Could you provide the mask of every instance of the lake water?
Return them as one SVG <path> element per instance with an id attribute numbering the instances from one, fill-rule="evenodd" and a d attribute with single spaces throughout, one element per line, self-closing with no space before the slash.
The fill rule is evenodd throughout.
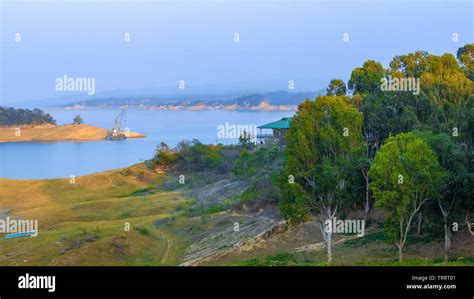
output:
<path id="1" fill-rule="evenodd" d="M 235 143 L 235 139 L 218 139 L 218 126 L 227 124 L 234 125 L 260 125 L 280 119 L 284 117 L 292 116 L 293 112 L 250 112 L 228 111 L 169 111 L 129 110 L 126 114 L 126 122 L 124 126 L 135 132 L 146 134 L 146 138 L 117 141 L 77 142 L 34 142 L 0 143 L 0 178 L 25 179 L 67 178 L 72 175 L 77 176 L 124 167 L 152 158 L 156 146 L 162 141 L 173 147 L 181 140 L 197 138 L 204 143 Z M 86 124 L 106 128 L 111 128 L 120 110 L 47 110 L 57 121 L 58 125 L 71 123 L 74 116 L 80 113 Z"/>

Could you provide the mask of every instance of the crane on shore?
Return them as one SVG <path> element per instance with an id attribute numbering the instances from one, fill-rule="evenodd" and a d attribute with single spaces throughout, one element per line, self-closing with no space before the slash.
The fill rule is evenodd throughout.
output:
<path id="1" fill-rule="evenodd" d="M 127 138 L 126 134 L 121 131 L 122 127 L 122 123 L 125 123 L 126 109 L 127 108 L 123 108 L 121 112 L 119 114 L 115 119 L 114 126 L 109 132 L 106 137 L 106 140 L 124 140 Z"/>

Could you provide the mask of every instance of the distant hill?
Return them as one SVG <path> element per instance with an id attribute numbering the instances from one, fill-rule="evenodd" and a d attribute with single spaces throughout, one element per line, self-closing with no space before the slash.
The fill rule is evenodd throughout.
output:
<path id="1" fill-rule="evenodd" d="M 155 97 L 115 97 L 94 99 L 90 100 L 71 103 L 61 106 L 62 108 L 73 109 L 97 109 L 116 108 L 126 106 L 130 108 L 164 110 L 268 110 L 292 110 L 300 103 L 307 99 L 314 99 L 319 95 L 323 93 L 323 90 L 314 92 L 299 92 L 279 91 L 264 93 L 259 93 L 242 96 L 216 95 L 186 95 Z"/>
<path id="2" fill-rule="evenodd" d="M 288 84 L 288 79 L 282 79 L 239 81 L 209 84 L 196 84 L 186 83 L 185 89 L 181 90 L 175 85 L 135 88 L 128 89 L 124 88 L 105 90 L 98 90 L 96 94 L 92 95 L 82 92 L 56 92 L 53 98 L 37 97 L 20 101 L 9 102 L 8 98 L 4 98 L 2 102 L 17 108 L 41 108 L 62 107 L 73 104 L 92 101 L 117 100 L 123 99 L 128 100 L 141 101 L 145 99 L 151 99 L 157 103 L 164 102 L 174 102 L 182 100 L 229 100 L 238 97 L 243 97 L 251 95 L 270 94 L 278 90 L 286 90 Z M 303 93 L 309 90 L 314 90 L 327 85 L 331 78 L 313 76 L 311 77 L 294 77 L 295 88 L 291 93 Z"/>

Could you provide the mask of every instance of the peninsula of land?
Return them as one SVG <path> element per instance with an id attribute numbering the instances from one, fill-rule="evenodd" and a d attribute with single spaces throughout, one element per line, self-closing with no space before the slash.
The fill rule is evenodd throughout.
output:
<path id="1" fill-rule="evenodd" d="M 0 142 L 47 142 L 62 141 L 77 142 L 98 141 L 105 140 L 109 130 L 88 125 L 82 124 L 70 124 L 58 126 L 53 124 L 46 124 L 42 125 L 25 125 L 4 127 L 0 127 Z M 128 138 L 142 138 L 146 136 L 135 132 L 123 132 Z"/>

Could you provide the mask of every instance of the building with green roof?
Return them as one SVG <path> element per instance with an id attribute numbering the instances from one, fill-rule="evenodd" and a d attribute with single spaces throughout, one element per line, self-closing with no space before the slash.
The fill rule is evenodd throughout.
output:
<path id="1" fill-rule="evenodd" d="M 264 125 L 258 126 L 259 131 L 257 135 L 257 138 L 260 144 L 273 144 L 277 143 L 284 146 L 284 135 L 291 125 L 292 117 L 286 117 L 276 121 L 272 122 Z"/>

